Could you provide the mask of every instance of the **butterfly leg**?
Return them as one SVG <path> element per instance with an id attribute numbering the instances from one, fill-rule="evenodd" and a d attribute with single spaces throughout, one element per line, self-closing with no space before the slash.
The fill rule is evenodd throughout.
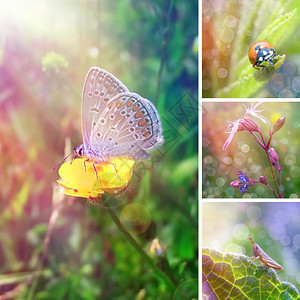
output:
<path id="1" fill-rule="evenodd" d="M 115 170 L 117 177 L 118 175 L 119 180 L 121 180 L 120 176 L 119 175 L 115 164 L 113 163 L 111 163 L 113 166 Z"/>
<path id="2" fill-rule="evenodd" d="M 93 164 L 93 168 L 96 174 L 97 179 L 98 179 L 98 175 L 97 170 L 95 166 L 95 164 L 98 162 L 93 162 L 92 166 Z"/>
<path id="3" fill-rule="evenodd" d="M 84 162 L 84 163 L 85 173 L 86 171 L 86 162 L 90 160 L 88 159 L 87 158 Z"/>
<path id="4" fill-rule="evenodd" d="M 111 162 L 107 161 L 107 163 L 113 165 L 114 168 L 117 176 L 118 176 L 118 179 L 121 180 L 121 178 L 118 173 L 118 171 L 115 164 Z"/>

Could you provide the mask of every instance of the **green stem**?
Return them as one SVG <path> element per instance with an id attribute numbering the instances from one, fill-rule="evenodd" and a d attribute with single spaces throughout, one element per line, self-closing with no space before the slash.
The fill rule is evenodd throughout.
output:
<path id="1" fill-rule="evenodd" d="M 142 248 L 137 242 L 123 227 L 118 218 L 114 212 L 111 208 L 108 208 L 107 210 L 109 214 L 119 229 L 127 239 L 130 244 L 134 247 L 141 256 L 149 265 L 152 269 L 155 274 L 165 282 L 168 286 L 174 290 L 176 289 L 176 284 L 171 280 L 169 276 L 160 269 L 155 263 L 145 252 Z"/>
<path id="2" fill-rule="evenodd" d="M 267 158 L 271 168 L 272 174 L 272 175 L 274 181 L 278 196 L 278 198 L 282 198 L 281 195 L 281 194 L 279 190 L 278 184 L 276 179 L 274 169 L 271 162 L 268 151 L 266 149 L 265 153 L 266 151 Z"/>
<path id="3" fill-rule="evenodd" d="M 282 183 L 281 168 L 283 166 L 280 166 L 280 170 L 277 172 L 279 172 L 280 186 L 280 194 L 281 198 L 283 198 L 283 194 Z"/>
<path id="4" fill-rule="evenodd" d="M 160 90 L 162 75 L 163 70 L 167 53 L 167 47 L 169 39 L 169 28 L 168 26 L 169 18 L 173 4 L 173 0 L 171 0 L 169 4 L 166 16 L 163 16 L 163 32 L 164 30 L 162 48 L 161 53 L 160 64 L 157 77 L 156 89 L 155 93 L 154 102 L 157 105 L 158 101 Z"/>
<path id="5" fill-rule="evenodd" d="M 56 203 L 55 207 L 53 210 L 49 220 L 48 229 L 43 244 L 43 250 L 37 264 L 37 275 L 28 280 L 27 285 L 31 287 L 30 288 L 26 298 L 26 300 L 30 300 L 34 298 L 34 294 L 38 285 L 44 264 L 46 256 L 47 255 L 50 241 L 50 238 L 57 220 L 63 207 L 63 206 L 62 202 Z"/>

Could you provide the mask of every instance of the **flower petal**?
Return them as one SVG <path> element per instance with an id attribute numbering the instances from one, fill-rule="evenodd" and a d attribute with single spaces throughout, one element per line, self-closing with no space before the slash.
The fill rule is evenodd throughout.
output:
<path id="1" fill-rule="evenodd" d="M 62 180 L 56 181 L 65 188 L 64 194 L 74 196 L 88 198 L 88 199 L 99 198 L 105 192 L 112 194 L 118 194 L 128 187 L 128 183 L 132 176 L 133 168 L 135 161 L 130 159 L 118 158 L 113 159 L 108 162 L 97 162 L 89 161 L 86 157 L 72 159 L 72 163 L 66 163 L 62 164 L 59 170 L 59 174 Z"/>

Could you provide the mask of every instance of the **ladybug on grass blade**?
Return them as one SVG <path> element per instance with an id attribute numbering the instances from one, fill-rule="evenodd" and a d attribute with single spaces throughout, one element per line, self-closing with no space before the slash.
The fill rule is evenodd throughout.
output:
<path id="1" fill-rule="evenodd" d="M 273 46 L 269 43 L 265 41 L 261 41 L 254 43 L 250 48 L 248 54 L 249 59 L 251 63 L 255 69 L 264 68 L 269 72 L 268 68 L 265 66 L 260 64 L 263 62 L 267 62 L 271 64 L 272 65 L 274 64 L 274 60 L 277 53 Z"/>

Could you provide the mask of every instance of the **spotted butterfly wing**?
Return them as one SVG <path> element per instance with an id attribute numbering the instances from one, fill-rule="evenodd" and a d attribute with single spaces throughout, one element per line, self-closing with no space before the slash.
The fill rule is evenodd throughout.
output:
<path id="1" fill-rule="evenodd" d="M 82 127 L 83 143 L 85 148 L 88 153 L 91 149 L 91 133 L 97 122 L 101 113 L 105 110 L 108 102 L 115 96 L 123 92 L 127 92 L 128 90 L 126 86 L 119 80 L 113 75 L 108 72 L 107 71 L 97 67 L 92 67 L 88 72 L 85 80 L 83 89 L 82 98 Z"/>
<path id="2" fill-rule="evenodd" d="M 238 176 L 240 183 L 240 193 L 243 195 L 245 193 L 249 186 L 248 184 L 249 182 L 248 178 L 240 171 L 238 175 Z"/>
<path id="3" fill-rule="evenodd" d="M 120 156 L 135 159 L 144 159 L 149 157 L 148 151 L 160 146 L 163 142 L 162 127 L 159 115 L 153 104 L 148 100 L 135 93 L 126 92 L 114 96 L 107 104 L 105 108 L 100 114 L 99 118 L 92 129 L 90 146 L 94 154 L 98 157 L 104 159 L 108 157 Z"/>

